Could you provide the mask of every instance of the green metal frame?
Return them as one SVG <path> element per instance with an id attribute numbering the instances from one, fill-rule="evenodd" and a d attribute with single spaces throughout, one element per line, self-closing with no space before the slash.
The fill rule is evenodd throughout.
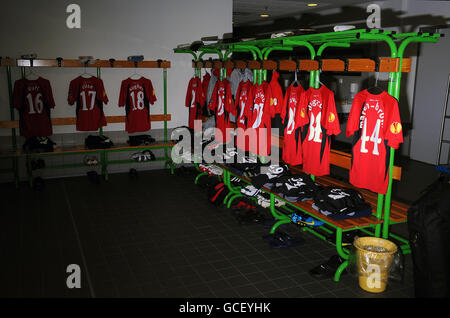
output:
<path id="1" fill-rule="evenodd" d="M 74 152 L 40 153 L 36 153 L 24 154 L 29 186 L 33 186 L 33 172 L 31 168 L 31 162 L 34 157 L 51 156 L 63 156 L 74 155 L 91 154 L 95 153 L 99 154 L 100 158 L 99 166 L 106 181 L 109 180 L 108 166 L 111 165 L 138 163 L 132 160 L 109 160 L 108 154 L 112 152 L 125 152 L 152 149 L 164 149 L 164 157 L 157 158 L 152 161 L 141 162 L 144 163 L 150 163 L 154 161 L 163 161 L 166 163 L 165 167 L 170 169 L 172 174 L 174 173 L 174 165 L 170 157 L 169 150 L 173 147 L 168 145 L 168 130 L 167 119 L 164 118 L 163 137 L 164 145 L 152 145 L 135 147 L 131 147 L 107 149 L 82 150 Z M 5 156 L 1 158 L 11 158 L 13 162 L 12 170 L 14 172 L 16 188 L 19 186 L 18 164 L 18 159 L 23 156 L 18 154 L 16 129 L 12 128 L 11 139 L 12 137 L 13 153 L 11 156 Z M 7 66 L 6 68 L 11 115 L 10 116 L 11 120 L 14 120 L 14 111 L 12 99 L 13 89 L 12 84 L 11 67 Z M 167 68 L 163 68 L 163 83 L 164 115 L 167 115 Z M 88 167 L 84 164 L 76 163 L 70 164 L 63 164 L 48 166 L 42 169 L 62 169 Z M 97 77 L 101 79 L 101 68 L 97 68 Z M 21 76 L 25 77 L 25 67 L 21 67 Z M 103 135 L 103 130 L 101 127 L 98 131 L 99 135 Z M 6 172 L 11 170 L 5 169 Z"/>
<path id="2" fill-rule="evenodd" d="M 389 73 L 389 82 L 388 93 L 398 100 L 400 91 L 401 69 L 404 51 L 408 44 L 416 42 L 436 43 L 441 35 L 437 34 L 416 32 L 410 33 L 397 34 L 393 31 L 385 31 L 377 29 L 357 29 L 346 31 L 294 36 L 274 39 L 266 39 L 235 43 L 223 43 L 205 46 L 199 49 L 199 51 L 207 48 L 210 52 L 226 50 L 226 56 L 233 51 L 245 51 L 253 53 L 255 61 L 258 57 L 260 61 L 267 60 L 268 55 L 274 50 L 291 50 L 295 47 L 301 46 L 306 47 L 309 51 L 311 59 L 322 56 L 325 49 L 329 47 L 350 47 L 352 43 L 385 42 L 389 47 L 392 58 L 399 58 L 399 71 Z M 399 242 L 402 253 L 407 254 L 411 252 L 408 240 L 394 234 L 390 233 L 389 226 L 397 223 L 390 220 L 390 216 L 392 189 L 392 175 L 395 151 L 392 147 L 390 153 L 388 189 L 386 195 L 378 194 L 377 203 L 376 217 L 384 221 L 380 224 L 371 225 L 344 230 L 322 219 L 325 225 L 318 228 L 327 233 L 335 233 L 335 244 L 338 254 L 345 260 L 335 273 L 334 280 L 339 281 L 341 274 L 348 265 L 349 251 L 343 245 L 342 241 L 343 233 L 349 231 L 360 230 L 366 234 L 378 237 L 390 238 Z M 270 196 L 270 211 L 277 221 L 269 232 L 273 234 L 279 226 L 291 222 L 289 211 L 298 210 L 317 219 L 321 219 L 301 209 L 294 204 L 268 192 Z M 240 196 L 240 187 L 234 187 L 229 183 L 232 175 L 239 177 L 221 165 L 223 169 L 223 180 L 231 192 L 223 202 L 230 208 L 232 201 Z M 319 88 L 320 70 L 310 72 L 310 87 Z M 327 239 L 316 228 L 304 227 L 303 230 L 311 233 L 322 239 Z M 258 84 L 267 79 L 267 71 L 254 70 L 254 75 L 258 74 Z M 284 201 L 286 205 L 283 212 L 275 208 L 275 198 Z M 182 52 L 175 49 L 175 53 L 195 53 L 189 50 Z M 315 46 L 319 48 L 316 53 Z"/>

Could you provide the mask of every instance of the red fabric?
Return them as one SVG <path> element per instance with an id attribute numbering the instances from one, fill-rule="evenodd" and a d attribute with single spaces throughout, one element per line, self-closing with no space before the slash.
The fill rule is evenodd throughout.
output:
<path id="1" fill-rule="evenodd" d="M 153 105 L 156 100 L 155 92 L 154 91 L 151 80 L 141 77 L 140 79 L 134 80 L 130 78 L 122 81 L 120 90 L 118 106 L 121 107 L 126 107 L 126 117 L 125 128 L 128 133 L 143 132 L 151 129 L 150 115 L 149 104 Z"/>
<path id="2" fill-rule="evenodd" d="M 220 143 L 224 142 L 227 143 L 232 139 L 229 133 L 226 133 L 226 129 L 231 127 L 231 124 L 229 118 L 230 113 L 236 116 L 236 111 L 232 100 L 232 96 L 230 84 L 225 78 L 223 81 L 218 80 L 215 85 L 211 99 L 208 106 L 211 110 L 215 111 L 216 127 L 222 134 L 221 136 L 217 134 L 215 140 Z"/>
<path id="3" fill-rule="evenodd" d="M 329 163 L 331 135 L 337 135 L 341 132 L 335 105 L 334 96 L 333 92 L 324 86 L 318 89 L 310 87 L 302 96 L 300 104 L 300 111 L 297 111 L 297 117 L 301 117 L 302 114 L 306 113 L 306 118 L 305 123 L 310 123 L 304 132 L 302 146 L 303 154 L 303 169 L 306 173 L 311 174 L 316 176 L 320 176 L 329 174 Z"/>
<path id="4" fill-rule="evenodd" d="M 49 81 L 41 77 L 35 80 L 29 80 L 24 78 L 16 81 L 14 85 L 13 96 L 13 106 L 19 111 L 20 117 L 19 124 L 20 134 L 26 138 L 35 137 L 46 137 L 52 135 L 52 127 L 50 109 L 54 108 L 55 104 L 50 83 Z"/>
<path id="5" fill-rule="evenodd" d="M 236 146 L 244 151 L 248 151 L 248 143 L 245 142 L 245 135 L 242 134 L 243 130 L 247 129 L 247 126 L 249 111 L 248 99 L 251 92 L 252 85 L 254 84 L 249 81 L 244 82 L 240 82 L 237 90 L 235 102 L 234 107 L 235 109 L 239 110 L 239 114 L 236 120 L 238 130 L 237 131 L 237 141 Z"/>
<path id="6" fill-rule="evenodd" d="M 389 165 L 390 147 L 397 149 L 403 141 L 402 129 L 397 100 L 385 92 L 378 95 L 371 94 L 365 90 L 355 95 L 348 121 L 346 132 L 347 138 L 355 133 L 355 139 L 352 152 L 352 165 L 350 171 L 350 183 L 357 187 L 368 189 L 375 192 L 385 194 L 387 190 L 389 178 Z"/>
<path id="7" fill-rule="evenodd" d="M 275 110 L 275 114 L 279 114 L 282 112 L 283 106 L 283 94 L 282 89 L 278 81 L 279 77 L 279 73 L 277 71 L 273 71 L 272 76 L 270 83 Z"/>
<path id="8" fill-rule="evenodd" d="M 211 77 L 212 76 L 208 73 L 207 73 L 203 76 L 202 83 L 203 94 L 205 97 L 205 103 L 206 101 L 207 92 L 209 84 Z"/>
<path id="9" fill-rule="evenodd" d="M 202 84 L 201 79 L 197 77 L 194 77 L 189 80 L 186 96 L 185 103 L 185 107 L 189 107 L 189 119 L 188 124 L 189 128 L 194 129 L 194 120 L 201 120 L 201 114 L 202 106 L 205 102 L 205 96 Z"/>
<path id="10" fill-rule="evenodd" d="M 295 87 L 292 85 L 287 89 L 282 106 L 281 117 L 284 125 L 285 122 L 286 114 L 288 115 L 286 127 L 284 132 L 283 147 L 282 158 L 285 163 L 293 165 L 297 165 L 302 164 L 302 151 L 301 140 L 296 134 L 297 129 L 302 129 L 301 127 L 306 124 L 306 112 L 296 117 L 296 112 L 300 111 L 299 106 L 301 97 L 305 92 L 301 85 Z"/>
<path id="11" fill-rule="evenodd" d="M 102 80 L 93 76 L 89 78 L 85 78 L 80 76 L 70 82 L 68 100 L 69 105 L 74 105 L 76 102 L 76 113 L 77 117 L 76 128 L 79 131 L 96 131 L 101 127 L 106 126 L 106 119 L 103 110 L 103 104 L 109 103 Z"/>
<path id="12" fill-rule="evenodd" d="M 260 85 L 256 84 L 251 87 L 248 109 L 249 112 L 248 117 L 248 129 L 252 136 L 256 136 L 256 142 L 250 143 L 249 151 L 260 156 L 266 156 L 270 154 L 271 148 L 271 118 L 275 116 L 275 109 L 273 106 L 272 92 L 270 86 L 267 82 L 264 82 Z"/>

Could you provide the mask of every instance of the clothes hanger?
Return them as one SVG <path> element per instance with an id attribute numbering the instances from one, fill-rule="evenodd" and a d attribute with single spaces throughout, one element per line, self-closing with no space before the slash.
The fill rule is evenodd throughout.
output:
<path id="1" fill-rule="evenodd" d="M 379 74 L 377 71 L 375 74 L 375 82 L 374 86 L 368 88 L 367 90 L 370 94 L 377 95 L 381 94 L 383 91 L 384 90 L 377 86 L 378 82 L 378 78 Z"/>
<path id="2" fill-rule="evenodd" d="M 80 76 L 85 78 L 89 78 L 95 76 L 87 72 L 87 61 L 84 66 L 84 71 Z"/>
<path id="3" fill-rule="evenodd" d="M 142 78 L 140 77 L 144 77 L 142 75 L 137 72 L 137 67 L 135 67 L 134 70 L 133 74 L 131 74 L 129 78 L 136 80 Z"/>
<path id="4" fill-rule="evenodd" d="M 28 75 L 25 76 L 26 79 L 31 80 L 35 80 L 39 78 L 39 75 L 36 73 L 34 68 L 30 66 Z"/>
<path id="5" fill-rule="evenodd" d="M 300 81 L 299 83 L 297 74 L 298 73 L 297 68 L 294 73 L 294 82 L 293 80 L 292 84 L 294 87 L 298 87 L 300 85 Z"/>

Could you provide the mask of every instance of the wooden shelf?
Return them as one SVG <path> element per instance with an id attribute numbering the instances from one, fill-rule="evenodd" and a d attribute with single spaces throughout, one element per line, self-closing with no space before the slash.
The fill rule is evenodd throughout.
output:
<path id="1" fill-rule="evenodd" d="M 213 60 L 192 62 L 192 68 L 212 68 L 216 69 L 225 68 L 229 69 L 238 68 L 240 69 L 245 68 L 260 70 L 260 69 L 269 70 L 294 71 L 298 68 L 299 71 L 314 71 L 318 70 L 334 72 L 398 72 L 400 62 L 400 58 L 380 58 L 376 60 L 365 58 L 359 59 L 350 59 L 344 60 L 339 59 L 297 60 L 282 60 L 278 61 L 268 60 L 262 62 L 253 60 L 246 61 L 240 60 L 233 60 L 227 61 Z M 403 58 L 401 72 L 407 73 L 411 71 L 411 58 Z M 379 65 L 377 70 L 377 61 Z"/>
<path id="2" fill-rule="evenodd" d="M 77 59 L 65 59 L 61 60 L 61 64 L 60 66 L 57 59 L 33 59 L 32 64 L 33 67 L 79 67 L 102 68 L 171 68 L 171 61 L 161 61 L 160 66 L 157 61 L 143 61 L 139 62 L 135 66 L 135 62 L 126 60 L 116 60 L 112 61 L 108 60 L 94 60 L 92 64 L 83 64 Z M 32 62 L 28 59 L 0 59 L 0 66 L 7 66 L 30 67 Z"/>

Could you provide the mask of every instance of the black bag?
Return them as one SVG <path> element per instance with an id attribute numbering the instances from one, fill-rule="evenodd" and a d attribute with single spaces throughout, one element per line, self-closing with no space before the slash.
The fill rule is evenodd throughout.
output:
<path id="1" fill-rule="evenodd" d="M 107 137 L 105 136 L 101 136 L 89 135 L 85 140 L 85 147 L 88 149 L 105 149 L 110 148 L 114 145 L 112 141 Z"/>
<path id="2" fill-rule="evenodd" d="M 134 136 L 129 136 L 128 144 L 131 146 L 135 146 L 148 145 L 155 142 L 156 140 L 150 135 L 136 135 Z"/>
<path id="3" fill-rule="evenodd" d="M 28 153 L 53 152 L 55 143 L 49 138 L 47 137 L 32 137 L 27 139 L 23 145 L 23 150 Z"/>
<path id="4" fill-rule="evenodd" d="M 442 177 L 427 188 L 424 193 L 411 207 L 408 211 L 408 220 L 409 240 L 412 252 L 412 256 L 414 268 L 415 297 L 450 297 L 450 182 L 450 178 L 448 177 Z"/>

